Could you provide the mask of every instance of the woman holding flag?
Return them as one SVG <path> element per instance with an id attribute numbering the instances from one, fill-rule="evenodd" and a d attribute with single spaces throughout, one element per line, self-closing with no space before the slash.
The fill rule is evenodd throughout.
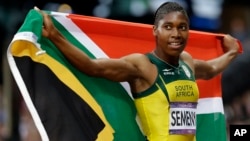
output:
<path id="1" fill-rule="evenodd" d="M 100 77 L 119 82 L 127 81 L 130 86 L 141 122 L 144 133 L 148 140 L 153 141 L 172 141 L 176 140 L 185 141 L 191 141 L 195 140 L 196 126 L 196 108 L 199 95 L 199 91 L 197 86 L 196 79 L 210 79 L 222 72 L 237 55 L 239 49 L 239 45 L 236 39 L 229 35 L 225 35 L 222 40 L 224 54 L 216 58 L 207 61 L 194 59 L 188 52 L 184 51 L 189 35 L 189 19 L 184 8 L 177 3 L 173 2 L 166 2 L 159 7 L 155 13 L 155 19 L 153 27 L 153 33 L 156 43 L 156 47 L 152 52 L 145 54 L 140 54 L 136 53 L 117 59 L 109 59 L 105 58 L 95 59 L 91 59 L 83 52 L 71 44 L 60 32 L 53 24 L 51 18 L 48 14 L 41 12 L 44 18 L 43 36 L 51 40 L 72 64 L 81 71 L 91 76 Z"/>

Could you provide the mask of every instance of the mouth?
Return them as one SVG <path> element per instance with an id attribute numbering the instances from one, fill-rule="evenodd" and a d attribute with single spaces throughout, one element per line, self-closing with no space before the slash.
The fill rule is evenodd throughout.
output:
<path id="1" fill-rule="evenodd" d="M 169 42 L 168 45 L 170 48 L 177 49 L 182 48 L 184 44 L 183 42 Z"/>

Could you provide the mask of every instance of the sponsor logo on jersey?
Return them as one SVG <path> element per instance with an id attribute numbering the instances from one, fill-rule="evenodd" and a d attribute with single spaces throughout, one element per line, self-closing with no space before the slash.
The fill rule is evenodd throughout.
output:
<path id="1" fill-rule="evenodd" d="M 163 69 L 162 72 L 163 70 L 163 75 L 174 75 L 173 69 L 171 68 L 167 69 Z"/>

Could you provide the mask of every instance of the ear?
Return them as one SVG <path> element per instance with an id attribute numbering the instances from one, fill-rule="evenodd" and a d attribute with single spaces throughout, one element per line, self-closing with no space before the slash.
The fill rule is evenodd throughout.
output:
<path id="1" fill-rule="evenodd" d="M 156 36 L 157 34 L 157 28 L 154 24 L 153 26 L 153 35 Z"/>

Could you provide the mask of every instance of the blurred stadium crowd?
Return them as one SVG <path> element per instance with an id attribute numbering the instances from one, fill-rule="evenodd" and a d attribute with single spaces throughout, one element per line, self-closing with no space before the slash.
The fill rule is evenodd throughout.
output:
<path id="1" fill-rule="evenodd" d="M 44 0 L 0 0 L 0 27 L 1 65 L 1 72 L 0 79 L 1 83 L 0 88 L 0 141 L 39 141 L 40 139 L 29 114 L 15 84 L 14 84 L 6 62 L 5 52 L 13 36 L 22 23 L 29 10 L 36 6 L 43 10 L 47 10 L 71 13 L 93 16 L 126 21 L 153 24 L 153 13 L 158 6 L 166 0 L 86 0 L 82 2 L 75 0 L 52 0 L 48 1 Z M 250 2 L 242 0 L 235 1 L 231 0 L 171 0 L 179 2 L 185 7 L 189 14 L 191 23 L 190 28 L 194 30 L 222 33 L 228 33 L 239 39 L 242 43 L 244 52 L 238 56 L 234 62 L 222 73 L 222 95 L 224 104 L 226 120 L 228 124 L 250 124 L 250 78 L 248 77 L 250 74 L 250 36 L 249 32 L 250 24 L 250 16 L 246 16 L 250 14 Z"/>

